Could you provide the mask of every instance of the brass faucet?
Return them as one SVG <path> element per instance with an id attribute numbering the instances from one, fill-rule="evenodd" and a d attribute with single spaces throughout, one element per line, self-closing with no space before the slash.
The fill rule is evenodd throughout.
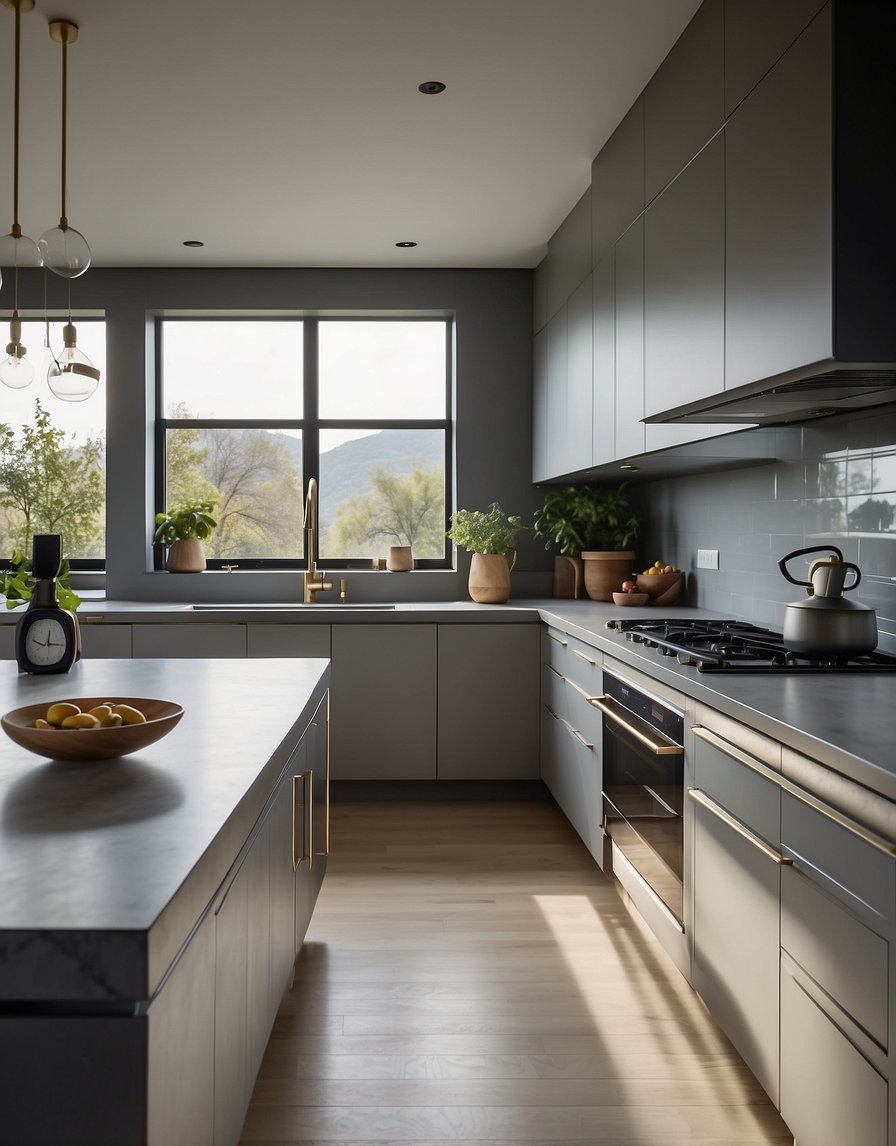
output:
<path id="1" fill-rule="evenodd" d="M 310 478 L 305 504 L 304 525 L 306 540 L 307 569 L 303 574 L 303 602 L 314 603 L 318 592 L 333 590 L 333 584 L 325 579 L 325 574 L 317 569 L 319 520 L 317 479 Z"/>

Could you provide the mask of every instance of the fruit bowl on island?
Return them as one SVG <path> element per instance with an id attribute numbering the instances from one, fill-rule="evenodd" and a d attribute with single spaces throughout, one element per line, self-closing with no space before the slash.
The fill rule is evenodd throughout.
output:
<path id="1" fill-rule="evenodd" d="M 638 592 L 646 593 L 651 605 L 669 605 L 675 602 L 681 594 L 684 584 L 684 575 L 682 571 L 673 566 L 656 561 L 651 568 L 635 576 L 635 580 Z"/>

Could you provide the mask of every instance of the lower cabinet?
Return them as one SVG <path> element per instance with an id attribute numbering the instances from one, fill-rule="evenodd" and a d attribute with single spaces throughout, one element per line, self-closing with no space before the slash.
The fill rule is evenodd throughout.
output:
<path id="1" fill-rule="evenodd" d="M 244 658 L 246 654 L 246 624 L 210 623 L 195 624 L 187 623 L 153 623 L 133 625 L 133 657 L 138 658 Z"/>
<path id="2" fill-rule="evenodd" d="M 214 1146 L 238 1143 L 255 1080 L 284 989 L 291 984 L 295 957 L 302 944 L 326 869 L 328 822 L 328 702 L 325 698 L 291 757 L 286 770 L 214 906 L 215 959 L 214 982 Z"/>
<path id="3" fill-rule="evenodd" d="M 432 624 L 383 625 L 341 624 L 332 627 L 332 779 L 337 780 L 436 780 L 436 626 Z"/>
<path id="4" fill-rule="evenodd" d="M 573 638 L 550 628 L 542 632 L 541 701 L 541 776 L 554 798 L 601 868 L 604 864 L 604 836 L 602 825 L 601 723 L 599 713 L 588 701 L 588 697 L 600 694 L 600 669 L 598 656 L 594 650 Z"/>
<path id="5" fill-rule="evenodd" d="M 438 780 L 537 779 L 539 775 L 537 710 L 539 625 L 473 624 L 438 626 L 438 703 L 437 766 Z"/>
<path id="6" fill-rule="evenodd" d="M 779 919 L 781 855 L 780 846 L 780 789 L 740 761 L 748 757 L 743 750 L 717 737 L 709 744 L 697 735 L 693 763 L 694 786 L 688 792 L 694 807 L 692 826 L 693 860 L 692 983 L 727 1036 L 777 1105 L 779 1082 Z"/>
<path id="7" fill-rule="evenodd" d="M 782 843 L 790 864 L 782 872 L 781 931 L 782 957 L 781 1010 L 781 1113 L 801 1146 L 830 1146 L 848 1141 L 856 1146 L 879 1146 L 896 1138 L 888 1129 L 896 1120 L 889 1116 L 888 1056 L 892 1030 L 890 959 L 896 913 L 896 861 L 872 833 L 867 839 L 785 792 L 782 807 Z"/>

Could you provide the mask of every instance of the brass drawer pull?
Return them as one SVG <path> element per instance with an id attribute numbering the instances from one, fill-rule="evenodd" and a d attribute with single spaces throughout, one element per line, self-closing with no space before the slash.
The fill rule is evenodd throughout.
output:
<path id="1" fill-rule="evenodd" d="M 759 851 L 768 859 L 780 866 L 793 865 L 793 860 L 784 856 L 755 834 L 700 789 L 688 788 L 688 796 L 692 801 L 705 809 L 725 824 Z"/>
<path id="2" fill-rule="evenodd" d="M 597 661 L 576 649 L 571 650 L 575 655 L 593 667 L 597 667 Z"/>
<path id="3" fill-rule="evenodd" d="M 654 730 L 647 724 L 639 721 L 630 714 L 610 696 L 588 697 L 590 703 L 599 709 L 613 722 L 624 729 L 656 755 L 684 755 L 684 747 L 665 738 L 661 739 L 651 734 Z"/>
<path id="4" fill-rule="evenodd" d="M 567 641 L 561 638 L 556 636 L 552 633 L 548 632 L 547 634 L 548 638 L 563 647 L 567 647 L 568 643 Z"/>
<path id="5" fill-rule="evenodd" d="M 561 718 L 560 718 L 569 733 L 585 747 L 590 750 L 594 747 L 593 743 L 589 742 L 576 728 L 567 721 Z"/>

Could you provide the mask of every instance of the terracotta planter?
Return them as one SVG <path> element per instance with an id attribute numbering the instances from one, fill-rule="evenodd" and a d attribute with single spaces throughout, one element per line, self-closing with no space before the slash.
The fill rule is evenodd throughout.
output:
<path id="1" fill-rule="evenodd" d="M 613 592 L 621 589 L 622 582 L 630 578 L 632 574 L 635 555 L 633 551 L 583 551 L 582 556 L 584 563 L 584 581 L 587 594 L 592 600 L 611 601 Z"/>
<path id="2" fill-rule="evenodd" d="M 206 561 L 202 543 L 198 538 L 176 540 L 169 548 L 166 561 L 166 567 L 168 571 L 176 573 L 197 573 L 206 569 Z"/>
<path id="3" fill-rule="evenodd" d="M 584 588 L 584 572 L 582 558 L 565 555 L 557 555 L 554 559 L 553 586 L 553 597 L 559 599 L 578 599 L 583 596 Z"/>
<path id="4" fill-rule="evenodd" d="M 512 562 L 509 566 L 505 554 L 491 554 L 473 553 L 468 584 L 468 590 L 471 597 L 477 603 L 495 604 L 506 602 L 510 595 L 510 574 L 516 560 L 515 550 Z"/>
<path id="5" fill-rule="evenodd" d="M 412 546 L 389 546 L 386 562 L 386 569 L 394 572 L 411 571 L 413 567 Z"/>

